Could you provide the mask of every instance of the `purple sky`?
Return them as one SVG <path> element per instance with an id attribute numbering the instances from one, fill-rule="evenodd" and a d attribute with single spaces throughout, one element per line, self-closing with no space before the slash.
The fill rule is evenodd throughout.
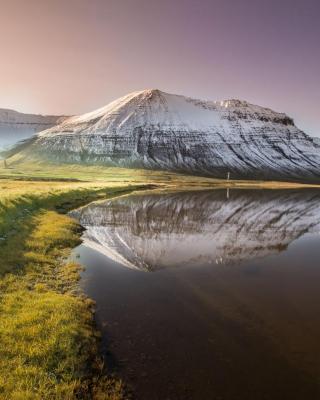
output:
<path id="1" fill-rule="evenodd" d="M 12 108 L 25 112 L 79 114 L 103 106 L 112 100 L 129 92 L 146 88 L 157 88 L 168 92 L 206 99 L 240 98 L 284 112 L 294 117 L 296 123 L 308 133 L 320 136 L 320 0 L 72 0 L 2 0 L 0 12 L 0 34 L 1 50 L 0 73 L 0 107 Z"/>

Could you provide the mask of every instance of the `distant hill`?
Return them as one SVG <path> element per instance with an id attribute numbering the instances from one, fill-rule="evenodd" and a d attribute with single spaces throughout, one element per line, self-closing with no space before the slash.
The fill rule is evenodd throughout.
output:
<path id="1" fill-rule="evenodd" d="M 59 116 L 49 115 L 47 116 L 21 113 L 13 110 L 0 108 L 0 151 L 10 148 L 18 142 L 25 139 L 29 138 L 36 133 L 49 128 L 66 120 L 67 116 Z"/>

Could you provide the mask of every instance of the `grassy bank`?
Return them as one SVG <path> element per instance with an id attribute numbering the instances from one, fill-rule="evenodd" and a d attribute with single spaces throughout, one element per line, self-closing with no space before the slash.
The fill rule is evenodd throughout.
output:
<path id="1" fill-rule="evenodd" d="M 96 199 L 117 195 L 135 189 L 129 186 L 108 187 L 94 183 L 77 183 L 19 182 L 3 180 L 0 184 L 0 311 L 1 318 L 0 331 L 0 399 L 60 399 L 87 398 L 116 400 L 125 398 L 121 383 L 109 377 L 98 356 L 98 336 L 93 323 L 93 303 L 83 296 L 78 286 L 79 274 L 79 265 L 65 261 L 72 248 L 78 244 L 81 231 L 77 223 L 63 214 L 70 209 Z"/>
<path id="2" fill-rule="evenodd" d="M 6 168 L 3 161 L 0 160 L 0 178 L 17 179 L 58 180 L 65 179 L 79 181 L 84 181 L 107 182 L 112 185 L 135 184 L 152 184 L 161 185 L 166 187 L 205 188 L 217 188 L 221 187 L 238 188 L 265 188 L 267 189 L 320 187 L 319 185 L 288 182 L 243 180 L 227 180 L 181 174 L 166 171 L 162 171 L 109 167 L 94 165 L 68 164 L 61 164 L 49 163 L 38 160 L 30 160 L 22 158 L 19 154 L 6 160 Z"/>

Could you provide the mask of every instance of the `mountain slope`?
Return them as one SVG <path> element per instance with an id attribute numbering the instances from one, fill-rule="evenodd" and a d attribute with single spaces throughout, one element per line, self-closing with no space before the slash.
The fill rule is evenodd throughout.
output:
<path id="1" fill-rule="evenodd" d="M 29 138 L 36 133 L 49 128 L 55 125 L 62 123 L 67 117 L 63 116 L 56 116 L 50 115 L 46 116 L 40 115 L 20 113 L 16 111 L 8 109 L 0 109 L 0 151 L 4 150 L 14 145 L 20 141 Z"/>
<path id="2" fill-rule="evenodd" d="M 61 124 L 39 134 L 35 142 L 29 146 L 29 154 L 45 155 L 48 159 L 66 162 L 81 162 L 132 167 L 163 169 L 225 178 L 229 171 L 232 178 L 257 179 L 267 179 L 320 180 L 320 143 L 297 128 L 291 118 L 284 114 L 238 100 L 228 100 L 219 102 L 203 101 L 181 96 L 169 94 L 156 90 L 146 90 L 127 95 L 94 112 L 71 118 Z"/>

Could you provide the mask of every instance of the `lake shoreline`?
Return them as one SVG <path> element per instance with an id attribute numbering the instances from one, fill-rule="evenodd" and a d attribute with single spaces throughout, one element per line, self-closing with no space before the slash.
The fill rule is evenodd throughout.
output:
<path id="1" fill-rule="evenodd" d="M 82 229 L 78 223 L 64 214 L 71 209 L 100 198 L 108 198 L 142 188 L 125 186 L 114 188 L 83 188 L 52 192 L 41 194 L 18 195 L 9 201 L 2 200 L 0 232 L 1 239 L 0 252 L 2 263 L 0 282 L 2 292 L 0 305 L 2 317 L 6 322 L 5 326 L 1 329 L 2 343 L 1 351 L 0 388 L 12 396 L 19 395 L 25 398 L 41 399 L 52 397 L 59 399 L 78 397 L 83 398 L 97 398 L 104 393 L 115 399 L 127 399 L 122 382 L 108 374 L 108 370 L 99 355 L 99 333 L 94 322 L 94 303 L 84 295 L 79 285 L 81 267 L 77 263 L 67 261 L 72 249 L 81 242 Z M 26 327 L 24 321 L 26 317 L 29 321 Z M 37 348 L 45 349 L 43 355 Z M 20 342 L 17 350 L 15 342 Z M 32 371 L 37 368 L 36 376 Z M 5 378 L 10 372 L 10 379 Z M 30 337 L 29 328 L 33 333 Z"/>

